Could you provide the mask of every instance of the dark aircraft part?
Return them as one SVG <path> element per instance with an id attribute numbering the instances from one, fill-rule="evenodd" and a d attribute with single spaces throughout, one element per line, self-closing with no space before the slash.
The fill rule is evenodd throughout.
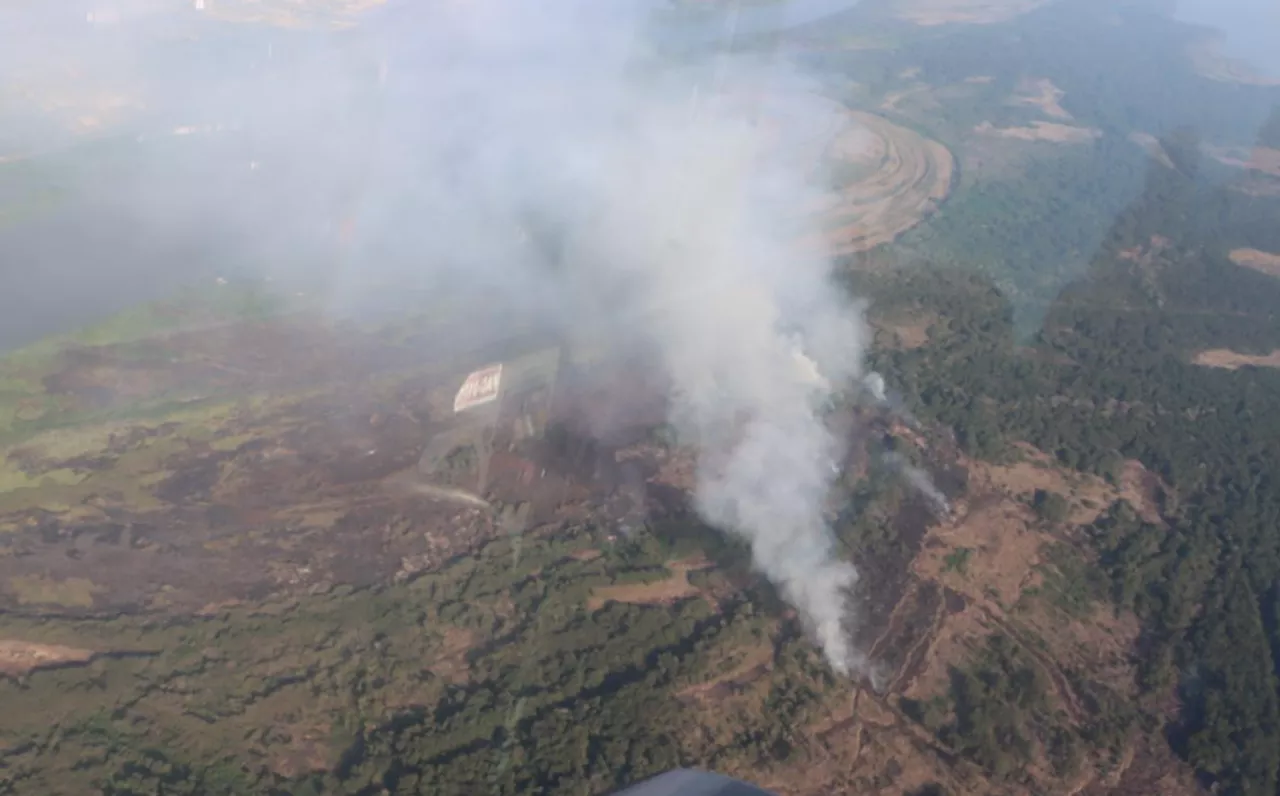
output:
<path id="1" fill-rule="evenodd" d="M 776 795 L 746 783 L 713 773 L 689 769 L 677 769 L 657 776 L 613 794 L 613 796 L 774 796 Z"/>

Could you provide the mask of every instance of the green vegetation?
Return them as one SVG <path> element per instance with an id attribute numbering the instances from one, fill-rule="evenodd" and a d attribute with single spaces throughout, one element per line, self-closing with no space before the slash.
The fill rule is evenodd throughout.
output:
<path id="1" fill-rule="evenodd" d="M 882 319 L 930 318 L 929 338 L 916 348 L 876 348 L 869 357 L 921 419 L 931 446 L 994 462 L 1015 459 L 1021 442 L 1116 486 L 1135 460 L 1151 475 L 1149 506 L 1116 501 L 1092 520 L 1065 495 L 1039 488 L 1029 497 L 1037 531 L 1054 541 L 1038 550 L 1039 579 L 970 658 L 953 660 L 944 692 L 900 705 L 945 752 L 1012 786 L 1032 762 L 1066 780 L 1087 760 L 1116 760 L 1137 732 L 1169 745 L 1220 793 L 1275 796 L 1280 753 L 1280 370 L 1221 371 L 1192 364 L 1193 354 L 1212 347 L 1263 353 L 1280 347 L 1280 280 L 1232 264 L 1227 252 L 1242 245 L 1280 252 L 1280 199 L 1232 190 L 1221 169 L 1201 157 L 1201 141 L 1239 141 L 1261 123 L 1257 94 L 1190 78 L 1182 51 L 1186 36 L 1136 2 L 1118 10 L 1100 0 L 1065 9 L 1053 4 L 1011 25 L 912 36 L 882 19 L 861 33 L 868 40 L 902 39 L 894 51 L 852 51 L 815 58 L 857 76 L 867 97 L 902 88 L 908 66 L 934 87 L 988 74 L 971 103 L 944 104 L 932 120 L 909 120 L 960 150 L 976 123 L 1024 123 L 1037 112 L 1005 105 L 1022 77 L 1051 76 L 1075 122 L 1105 131 L 1100 141 L 964 173 L 953 199 L 898 246 L 850 259 L 848 283 Z M 101 651 L 89 664 L 0 678 L 0 793 L 211 794 L 599 793 L 680 764 L 759 773 L 828 763 L 831 751 L 806 733 L 849 698 L 851 684 L 836 680 L 770 588 L 753 575 L 743 546 L 683 516 L 657 519 L 628 537 L 586 521 L 547 524 L 523 535 L 503 534 L 422 574 L 362 588 L 328 584 L 290 597 L 211 605 L 198 616 L 122 615 L 54 619 L 34 612 L 91 608 L 98 583 L 32 574 L 5 583 L 26 613 L 0 613 L 0 637 Z M 123 361 L 154 362 L 151 341 L 180 329 L 259 320 L 294 308 L 230 286 L 213 294 L 142 308 L 75 335 L 37 345 L 0 362 L 0 510 L 65 513 L 99 495 L 146 509 L 178 451 L 206 442 L 216 460 L 256 441 L 223 421 L 242 408 L 270 409 L 269 400 L 163 383 L 133 406 L 92 407 L 45 388 L 70 347 L 110 347 Z M 867 580 L 906 578 L 927 522 L 898 475 L 875 468 L 844 495 L 835 524 L 841 555 L 864 561 Z M 1014 620 L 1047 604 L 1051 620 L 1081 626 L 1113 610 L 1141 621 L 1137 683 L 1117 683 L 1049 656 L 1045 643 Z M 706 555 L 714 566 L 688 572 L 688 589 L 658 605 L 627 598 L 673 578 L 672 561 Z M 109 469 L 41 465 L 105 449 L 115 422 L 146 431 L 113 453 Z M 897 619 L 924 627 L 972 597 L 919 588 L 920 614 Z M 958 589 L 984 555 L 979 547 L 953 547 L 941 561 Z M 1132 132 L 1158 133 L 1168 168 L 1127 139 Z M 1273 113 L 1256 140 L 1272 146 L 1280 139 L 1280 114 Z M 386 334 L 410 348 L 420 330 L 411 322 Z M 465 448 L 443 466 L 468 469 Z M 326 504 L 313 510 L 334 520 L 343 513 Z"/>
<path id="2" fill-rule="evenodd" d="M 1047 491 L 1042 489 L 1037 489 L 1034 493 L 1032 503 L 1037 515 L 1048 523 L 1057 524 L 1066 520 L 1070 512 L 1070 505 L 1066 498 L 1056 492 Z"/>
<path id="3" fill-rule="evenodd" d="M 963 576 L 966 572 L 968 561 L 972 552 L 971 548 L 961 547 L 944 557 L 944 570 L 948 572 L 957 572 Z"/>
<path id="4" fill-rule="evenodd" d="M 810 645 L 789 632 L 771 642 L 777 623 L 741 596 L 713 613 L 701 598 L 667 607 L 610 603 L 593 612 L 584 607 L 592 586 L 625 580 L 631 571 L 653 572 L 681 550 L 650 536 L 644 544 L 583 561 L 567 554 L 597 543 L 594 530 L 579 527 L 523 541 L 517 557 L 505 537 L 436 573 L 401 585 L 357 591 L 346 588 L 284 604 L 225 609 L 215 617 L 171 622 L 138 617 L 55 623 L 0 616 L 0 635 L 120 651 L 85 668 L 36 673 L 26 683 L 0 682 L 0 693 L 11 711 L 0 740 L 9 745 L 0 785 L 19 792 L 192 793 L 364 793 L 373 786 L 395 793 L 593 793 L 681 764 L 786 758 L 787 736 L 836 684 Z M 761 692 L 763 712 L 713 738 L 698 737 L 681 721 L 676 692 L 721 675 L 734 649 L 778 643 L 774 674 Z M 51 738 L 41 716 L 64 716 Z"/>
<path id="5" fill-rule="evenodd" d="M 1280 373 L 1263 368 L 1229 372 L 1189 364 L 1195 351 L 1217 347 L 1256 352 L 1280 347 L 1280 281 L 1231 264 L 1225 252 L 1242 241 L 1275 241 L 1280 202 L 1239 194 L 1204 177 L 1194 147 L 1175 139 L 1166 146 L 1184 167 L 1177 171 L 1152 165 L 1143 194 L 1118 218 L 1084 278 L 1062 291 L 1029 348 L 1017 345 L 1011 306 L 981 278 L 928 270 L 908 271 L 893 277 L 859 276 L 860 289 L 882 295 L 881 312 L 917 305 L 944 319 L 930 343 L 920 349 L 879 352 L 873 363 L 901 384 L 916 413 L 955 428 L 958 442 L 977 456 L 989 456 L 1008 441 L 1027 441 L 1055 455 L 1059 463 L 1114 478 L 1118 458 L 1137 459 L 1163 482 L 1156 495 L 1162 523 L 1146 522 L 1123 503 L 1112 507 L 1090 528 L 1108 583 L 1096 578 L 1090 592 L 1136 610 L 1147 626 L 1141 685 L 1154 698 L 1177 684 L 1185 708 L 1170 730 L 1180 753 L 1228 793 L 1273 794 L 1280 751 L 1274 655 L 1280 640 L 1275 607 L 1280 588 L 1280 547 L 1273 530 L 1280 513 L 1280 448 Z M 1059 505 L 1046 493 L 1036 501 L 1045 519 L 1060 518 Z M 1066 605 L 1079 605 L 1087 595 L 1064 595 Z"/>

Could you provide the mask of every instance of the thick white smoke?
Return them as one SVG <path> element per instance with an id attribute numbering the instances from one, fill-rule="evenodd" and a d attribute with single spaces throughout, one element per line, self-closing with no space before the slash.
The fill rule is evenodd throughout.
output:
<path id="1" fill-rule="evenodd" d="M 945 517 L 951 513 L 951 506 L 945 495 L 938 489 L 927 472 L 914 466 L 903 456 L 894 452 L 885 453 L 885 461 L 900 472 L 909 485 L 917 491 L 925 498 L 934 514 L 940 517 Z"/>
<path id="2" fill-rule="evenodd" d="M 181 71 L 187 81 L 172 98 L 149 97 L 153 117 L 162 118 L 167 103 L 184 114 L 165 125 L 223 121 L 228 112 L 244 125 L 243 178 L 265 185 L 201 214 L 200 223 L 254 258 L 277 263 L 278 253 L 332 249 L 314 237 L 331 196 L 333 206 L 351 206 L 368 245 L 328 277 L 342 301 L 352 300 L 365 285 L 417 278 L 429 285 L 469 286 L 547 314 L 573 330 L 658 352 L 673 384 L 672 421 L 700 451 L 696 506 L 707 521 L 750 542 L 756 564 L 800 612 L 837 671 L 864 670 L 864 660 L 850 647 L 848 591 L 858 579 L 854 566 L 838 559 L 822 507 L 841 449 L 818 415 L 834 390 L 859 378 L 865 337 L 859 312 L 831 282 L 831 258 L 811 210 L 831 205 L 814 167 L 813 132 L 831 128 L 840 111 L 779 64 L 691 62 L 677 69 L 652 53 L 648 37 L 655 1 L 469 0 L 404 6 L 333 47 L 262 35 L 248 52 L 272 77 L 222 67 Z M 175 192 L 210 192 L 209 183 L 183 186 L 162 172 L 168 194 L 150 184 L 137 205 L 154 227 L 159 207 L 183 207 Z M 786 119 L 756 119 L 759 100 L 785 109 Z M 293 70 L 281 67 L 288 41 L 299 54 Z M 112 196 L 118 207 L 131 201 L 123 187 Z M 398 256 L 369 256 L 379 245 Z M 101 36 L 128 36 L 121 25 Z"/>
<path id="3" fill-rule="evenodd" d="M 673 385 L 673 423 L 700 451 L 696 506 L 707 522 L 750 541 L 755 563 L 801 613 L 837 672 L 863 670 L 865 661 L 850 645 L 848 592 L 858 579 L 854 566 L 837 558 L 822 510 L 840 448 L 817 414 L 833 387 L 859 377 L 865 337 L 860 316 L 831 281 L 831 257 L 812 241 L 822 237 L 802 209 L 824 206 L 824 195 L 805 167 L 813 153 L 791 151 L 772 125 L 751 119 L 750 104 L 728 102 L 705 79 L 700 86 L 686 74 L 628 71 L 618 52 L 641 53 L 614 7 L 607 15 L 576 2 L 549 9 L 520 2 L 455 6 L 431 26 L 451 43 L 447 63 L 432 71 L 431 102 L 441 102 L 439 120 L 418 144 L 443 155 L 456 179 L 420 190 L 426 223 L 447 221 L 440 259 L 467 257 L 467 269 L 502 268 L 499 279 L 539 285 L 532 291 L 581 324 L 658 350 Z M 529 253 L 492 251 L 529 209 L 560 241 L 556 263 L 513 274 L 513 262 L 530 266 Z M 791 91 L 788 122 L 809 131 L 829 121 L 832 111 L 798 77 L 770 74 L 771 91 Z M 746 63 L 718 71 L 738 86 L 752 86 L 763 78 Z"/>

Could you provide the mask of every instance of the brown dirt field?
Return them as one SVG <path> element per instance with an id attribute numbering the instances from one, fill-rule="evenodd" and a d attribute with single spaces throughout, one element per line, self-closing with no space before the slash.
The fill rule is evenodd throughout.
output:
<path id="1" fill-rule="evenodd" d="M 894 9 L 899 18 L 917 25 L 926 27 L 950 24 L 992 24 L 1006 21 L 1043 5 L 1048 0 L 895 0 Z"/>
<path id="2" fill-rule="evenodd" d="M 7 639 L 0 641 L 0 675 L 21 676 L 38 669 L 88 663 L 100 653 L 89 650 L 60 645 L 53 645 Z"/>
<path id="3" fill-rule="evenodd" d="M 805 131 L 806 140 L 797 146 L 801 156 L 809 159 L 816 178 L 841 180 L 818 205 L 797 209 L 819 217 L 828 234 L 808 241 L 819 251 L 841 254 L 867 250 L 891 240 L 918 223 L 948 196 L 955 168 L 951 153 L 943 145 L 875 114 L 846 108 L 828 98 L 814 97 L 815 104 L 827 107 L 831 113 L 820 128 Z M 759 122 L 781 146 L 787 119 L 785 105 L 773 115 L 766 113 Z M 728 101 L 744 103 L 758 112 L 770 102 L 771 97 L 744 92 L 727 96 Z"/>
<path id="4" fill-rule="evenodd" d="M 900 319 L 891 317 L 883 320 L 874 322 L 876 329 L 890 336 L 889 341 L 881 341 L 894 347 L 908 350 L 918 348 L 926 344 L 929 339 L 929 330 L 936 319 L 930 316 L 921 316 Z"/>
<path id="5" fill-rule="evenodd" d="M 1227 349 L 1212 349 L 1199 352 L 1192 359 L 1193 364 L 1214 368 L 1233 370 L 1248 366 L 1275 368 L 1280 368 L 1280 348 L 1267 355 L 1251 355 L 1238 353 Z"/>
<path id="6" fill-rule="evenodd" d="M 1042 141 L 1056 143 L 1086 143 L 1101 137 L 1101 130 L 1040 121 L 1034 121 L 1030 126 L 1022 127 L 996 128 L 989 122 L 984 122 L 973 129 L 976 133 L 985 134 L 1026 141 Z"/>
<path id="7" fill-rule="evenodd" d="M 1040 550 L 1045 541 L 1044 537 L 1028 528 L 1028 511 L 1023 507 L 1008 500 L 993 500 L 987 505 L 956 505 L 961 520 L 954 525 L 935 528 L 929 536 L 943 545 L 925 549 L 915 562 L 914 570 L 921 578 L 933 580 L 962 594 L 974 602 L 987 602 L 994 598 L 1007 603 L 1015 602 L 1022 590 L 1041 582 L 1037 566 L 1041 563 Z M 947 557 L 962 548 L 969 550 L 963 568 L 948 568 Z"/>
<path id="8" fill-rule="evenodd" d="M 1231 251 L 1229 255 L 1232 262 L 1243 267 L 1249 268 L 1271 276 L 1280 278 L 1280 254 L 1271 253 L 1249 248 L 1242 248 Z"/>
<path id="9" fill-rule="evenodd" d="M 710 562 L 696 557 L 668 562 L 665 566 L 673 573 L 669 578 L 659 581 L 645 583 L 623 584 L 594 589 L 587 603 L 588 610 L 597 610 L 610 601 L 637 604 L 658 604 L 671 602 L 699 595 L 700 591 L 688 582 L 688 572 L 711 567 Z"/>
<path id="10" fill-rule="evenodd" d="M 1163 485 L 1137 461 L 1127 461 L 1118 488 L 1112 487 L 1106 481 L 1090 474 L 1066 471 L 1056 466 L 1048 455 L 1028 445 L 1020 444 L 1019 448 L 1026 457 L 1025 461 L 1003 466 L 974 461 L 965 462 L 970 469 L 971 484 L 984 483 L 1014 496 L 1026 496 L 1038 489 L 1057 492 L 1071 502 L 1070 522 L 1081 525 L 1091 522 L 1117 499 L 1124 499 L 1146 517 L 1158 520 L 1158 512 L 1155 505 L 1155 489 Z"/>
<path id="11" fill-rule="evenodd" d="M 835 253 L 842 254 L 867 250 L 890 241 L 918 223 L 943 201 L 950 191 L 955 165 L 951 153 L 942 145 L 874 114 L 850 110 L 851 132 L 863 137 L 868 133 L 880 141 L 874 149 L 880 163 L 874 174 L 850 184 L 840 191 L 833 204 L 821 211 L 830 244 Z"/>
<path id="12" fill-rule="evenodd" d="M 1280 149 L 1261 147 L 1219 146 L 1207 145 L 1202 148 L 1211 157 L 1226 165 L 1261 173 L 1268 176 L 1280 178 Z"/>
<path id="13" fill-rule="evenodd" d="M 1025 80 L 1020 84 L 1017 95 L 1010 99 L 1010 103 L 1016 105 L 1029 106 L 1037 108 L 1046 115 L 1059 120 L 1069 120 L 1073 118 L 1071 114 L 1062 107 L 1060 103 L 1065 93 L 1050 80 L 1045 78 L 1030 80 Z"/>

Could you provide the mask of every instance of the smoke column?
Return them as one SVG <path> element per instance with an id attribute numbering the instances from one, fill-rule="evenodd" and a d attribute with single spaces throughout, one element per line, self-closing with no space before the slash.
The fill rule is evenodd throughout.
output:
<path id="1" fill-rule="evenodd" d="M 831 259 L 802 209 L 824 205 L 804 153 L 791 151 L 775 126 L 753 124 L 746 109 L 702 84 L 697 105 L 690 101 L 696 79 L 688 74 L 633 67 L 642 54 L 642 5 L 631 6 L 634 16 L 580 1 L 544 6 L 480 3 L 452 6 L 430 25 L 447 43 L 447 68 L 433 69 L 428 105 L 457 111 L 425 131 L 418 150 L 449 157 L 437 169 L 455 178 L 418 187 L 419 223 L 448 222 L 433 228 L 440 261 L 534 297 L 581 332 L 656 351 L 672 382 L 672 423 L 700 452 L 695 506 L 706 521 L 751 543 L 755 564 L 799 611 L 836 671 L 864 671 L 865 662 L 849 643 L 849 589 L 858 581 L 855 567 L 838 559 L 822 509 L 840 447 L 817 414 L 833 387 L 859 378 L 865 336 L 858 312 L 831 282 Z M 787 92 L 788 127 L 816 130 L 831 121 L 832 106 L 811 93 L 801 77 L 771 71 L 770 90 Z M 557 242 L 554 259 L 541 262 L 537 250 L 506 250 L 530 209 Z M 758 87 L 765 77 L 756 64 L 718 60 L 717 70 L 731 87 Z"/>
<path id="2" fill-rule="evenodd" d="M 912 465 L 901 455 L 890 451 L 885 456 L 885 461 L 900 472 L 906 481 L 926 499 L 934 513 L 939 516 L 947 516 L 951 510 L 950 504 L 946 497 L 933 483 L 928 473 Z"/>
<path id="3" fill-rule="evenodd" d="M 672 382 L 672 423 L 700 452 L 695 507 L 708 522 L 749 542 L 756 565 L 797 609 L 837 672 L 867 671 L 862 657 L 851 647 L 849 590 L 858 580 L 854 566 L 838 559 L 822 509 L 841 447 L 818 415 L 835 390 L 859 380 L 866 337 L 859 310 L 830 280 L 832 262 L 810 210 L 831 205 L 814 167 L 813 131 L 830 130 L 841 109 L 818 95 L 801 75 L 741 58 L 686 59 L 678 68 L 650 48 L 654 1 L 472 0 L 391 5 L 367 18 L 357 33 L 275 38 L 261 27 L 214 25 L 188 9 L 183 21 L 199 33 L 200 50 L 131 40 L 129 24 L 104 29 L 76 53 L 87 73 L 117 74 L 123 65 L 150 78 L 128 90 L 146 95 L 139 140 L 167 137 L 177 125 L 243 124 L 235 168 L 204 168 L 187 184 L 180 169 L 156 167 L 143 186 L 116 179 L 111 186 L 113 207 L 133 210 L 155 238 L 183 236 L 195 227 L 244 261 L 259 262 L 275 279 L 323 282 L 337 305 L 358 305 L 375 284 L 450 289 L 540 314 L 576 334 L 655 354 Z M 362 247 L 344 257 L 331 257 L 334 207 L 358 207 Z M 785 114 L 756 121 L 764 86 Z M 51 14 L 34 2 L 23 13 Z"/>

